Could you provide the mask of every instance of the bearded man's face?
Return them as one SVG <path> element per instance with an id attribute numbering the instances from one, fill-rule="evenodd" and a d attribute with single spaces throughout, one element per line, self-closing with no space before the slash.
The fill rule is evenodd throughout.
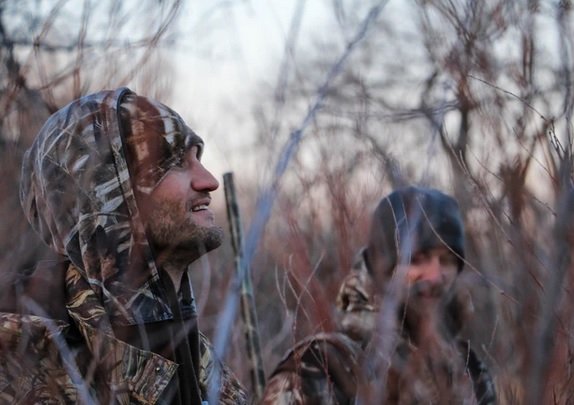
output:
<path id="1" fill-rule="evenodd" d="M 198 147 L 194 146 L 186 154 L 180 165 L 172 167 L 159 182 L 145 201 L 142 211 L 147 233 L 154 250 L 167 255 L 177 255 L 178 259 L 193 261 L 203 254 L 220 246 L 223 238 L 223 230 L 215 224 L 214 215 L 209 207 L 211 202 L 210 193 L 218 188 L 219 184 L 212 174 L 201 164 Z"/>

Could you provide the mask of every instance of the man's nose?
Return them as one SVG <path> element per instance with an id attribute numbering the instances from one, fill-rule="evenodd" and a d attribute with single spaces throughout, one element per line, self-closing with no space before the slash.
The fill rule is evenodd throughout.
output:
<path id="1" fill-rule="evenodd" d="M 203 191 L 210 192 L 215 190 L 219 187 L 219 183 L 217 179 L 199 162 L 197 162 L 191 175 L 191 186 L 194 190 L 199 191 Z"/>
<path id="2" fill-rule="evenodd" d="M 442 276 L 441 265 L 440 261 L 438 257 L 431 257 L 429 261 L 427 262 L 423 272 L 421 274 L 421 281 L 426 281 L 435 284 L 442 282 Z"/>

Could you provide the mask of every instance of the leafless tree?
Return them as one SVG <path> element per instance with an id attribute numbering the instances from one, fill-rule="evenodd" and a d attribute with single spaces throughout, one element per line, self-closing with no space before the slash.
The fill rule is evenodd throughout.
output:
<path id="1" fill-rule="evenodd" d="M 329 314 L 316 308 L 334 300 L 335 283 L 348 268 L 350 256 L 364 240 L 366 219 L 374 202 L 393 187 L 410 182 L 437 186 L 453 193 L 459 201 L 467 224 L 468 269 L 461 281 L 461 290 L 467 290 L 476 312 L 466 332 L 496 373 L 502 403 L 568 403 L 573 392 L 568 366 L 571 360 L 571 327 L 569 239 L 566 225 L 572 222 L 567 208 L 572 187 L 572 10 L 570 2 L 445 1 L 421 0 L 383 12 L 375 31 L 365 38 L 332 86 L 291 164 L 265 237 L 269 240 L 295 240 L 301 247 L 288 249 L 289 262 L 278 263 L 291 278 L 304 285 L 295 288 L 295 295 L 312 297 L 299 312 Z M 333 1 L 334 25 L 329 36 L 318 38 L 312 52 L 300 56 L 278 82 L 282 112 L 281 131 L 273 124 L 273 109 L 258 109 L 263 156 L 274 156 L 276 146 L 301 117 L 319 85 L 365 14 L 365 2 Z M 317 317 L 309 316 L 297 325 L 307 333 L 318 325 Z M 279 229 L 288 229 L 288 233 L 275 236 Z M 304 205 L 297 201 L 298 196 L 306 196 Z M 315 283 L 325 291 L 317 294 Z M 295 214 L 288 209 L 298 203 Z"/>

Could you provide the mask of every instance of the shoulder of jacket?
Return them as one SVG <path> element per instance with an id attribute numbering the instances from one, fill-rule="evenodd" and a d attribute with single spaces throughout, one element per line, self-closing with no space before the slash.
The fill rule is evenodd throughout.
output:
<path id="1" fill-rule="evenodd" d="M 356 365 L 360 356 L 361 348 L 359 344 L 351 339 L 343 333 L 337 332 L 331 333 L 319 333 L 308 337 L 300 341 L 286 353 L 272 374 L 273 375 L 283 372 L 315 372 L 320 374 L 326 372 L 325 365 L 337 363 L 341 361 L 350 365 Z"/>
<path id="2" fill-rule="evenodd" d="M 69 329 L 70 325 L 67 321 L 57 320 L 39 316 L 33 315 L 13 313 L 0 313 L 0 340 L 9 339 L 17 339 L 25 334 L 27 339 L 36 340 L 46 338 L 52 338 L 65 332 Z"/>

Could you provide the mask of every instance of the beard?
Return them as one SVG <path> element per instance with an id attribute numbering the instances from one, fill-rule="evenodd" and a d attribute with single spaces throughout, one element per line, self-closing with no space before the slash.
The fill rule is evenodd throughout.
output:
<path id="1" fill-rule="evenodd" d="M 217 225 L 203 226 L 196 223 L 183 203 L 171 202 L 166 201 L 161 204 L 155 204 L 152 210 L 148 211 L 146 226 L 147 235 L 154 250 L 166 260 L 177 263 L 188 264 L 194 261 L 203 255 L 215 249 L 221 245 L 223 238 L 223 230 Z"/>
<path id="2" fill-rule="evenodd" d="M 401 306 L 401 337 L 399 341 L 400 349 L 395 356 L 393 365 L 389 372 L 389 380 L 393 383 L 389 387 L 398 403 L 410 404 L 415 403 L 469 403 L 476 404 L 472 382 L 465 368 L 465 359 L 461 354 L 457 341 L 449 326 L 451 306 L 454 302 L 454 293 L 443 286 L 424 284 L 412 286 Z"/>
<path id="3" fill-rule="evenodd" d="M 424 334 L 426 338 L 440 339 L 449 338 L 449 316 L 450 304 L 453 299 L 453 295 L 451 291 L 446 289 L 442 284 L 435 284 L 424 281 L 413 284 L 406 292 L 400 307 L 400 322 L 404 334 L 409 336 L 416 341 L 420 339 Z"/>

